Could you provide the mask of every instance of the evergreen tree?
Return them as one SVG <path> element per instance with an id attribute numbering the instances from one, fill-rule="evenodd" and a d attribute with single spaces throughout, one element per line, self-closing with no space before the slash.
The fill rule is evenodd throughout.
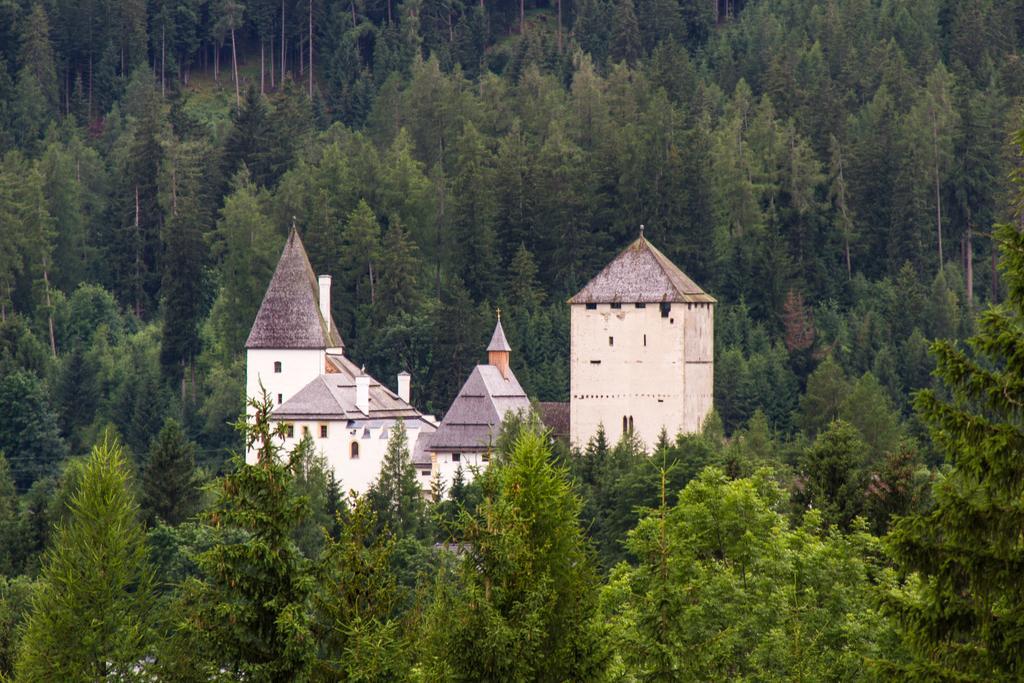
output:
<path id="1" fill-rule="evenodd" d="M 313 589 L 309 563 L 291 538 L 296 527 L 308 514 L 308 502 L 295 494 L 295 477 L 289 462 L 283 462 L 277 441 L 283 437 L 284 424 L 272 426 L 269 416 L 272 405 L 267 397 L 249 400 L 254 415 L 240 427 L 245 435 L 245 447 L 256 451 L 256 463 L 248 466 L 238 454 L 233 459 L 233 471 L 218 481 L 214 489 L 215 500 L 206 517 L 217 542 L 196 557 L 199 576 L 187 579 L 180 589 L 177 657 L 166 662 L 165 676 L 171 678 L 227 675 L 258 680 L 294 680 L 308 675 L 316 653 L 307 606 Z"/>
<path id="2" fill-rule="evenodd" d="M 415 467 L 411 461 L 407 434 L 403 420 L 397 419 L 390 431 L 387 447 L 378 477 L 368 495 L 379 525 L 398 537 L 409 537 L 424 534 L 424 513 L 422 493 Z"/>
<path id="3" fill-rule="evenodd" d="M 49 406 L 41 384 L 34 376 L 21 372 L 13 372 L 0 379 L 0 413 L 5 417 L 0 422 L 0 452 L 4 453 L 10 465 L 12 476 L 19 491 L 26 492 L 36 479 L 56 473 L 58 465 L 67 456 L 67 447 L 59 432 L 57 418 Z"/>
<path id="4" fill-rule="evenodd" d="M 158 519 L 169 525 L 177 525 L 193 514 L 198 506 L 200 494 L 196 478 L 195 459 L 195 444 L 188 440 L 178 422 L 168 418 L 160 432 L 150 444 L 149 455 L 141 474 L 142 508 L 151 519 Z"/>
<path id="5" fill-rule="evenodd" d="M 391 564 L 395 541 L 374 533 L 378 524 L 367 498 L 357 496 L 342 526 L 339 540 L 329 541 L 318 565 L 317 589 L 313 597 L 316 633 L 323 655 L 318 659 L 313 679 L 328 681 L 385 681 L 404 680 L 409 676 L 411 649 L 395 616 L 399 599 L 399 590 Z"/>
<path id="6" fill-rule="evenodd" d="M 493 466 L 480 475 L 486 498 L 472 518 L 466 518 L 463 533 L 468 547 L 455 586 L 450 589 L 439 582 L 435 602 L 428 612 L 425 635 L 428 655 L 424 667 L 429 677 L 491 681 L 526 680 L 596 680 L 603 675 L 607 658 L 600 625 L 595 619 L 594 589 L 597 579 L 579 523 L 580 502 L 573 492 L 566 471 L 552 464 L 543 434 L 522 431 L 505 463 Z"/>
<path id="7" fill-rule="evenodd" d="M 611 22 L 611 34 L 609 40 L 609 57 L 616 62 L 624 62 L 630 65 L 635 64 L 642 55 L 642 44 L 639 24 L 636 14 L 633 0 L 618 0 Z"/>
<path id="8" fill-rule="evenodd" d="M 234 178 L 243 165 L 247 168 L 254 183 L 259 187 L 268 187 L 274 178 L 275 164 L 267 148 L 271 133 L 270 115 L 264 97 L 255 86 L 251 85 L 246 92 L 243 104 L 232 113 L 232 126 L 224 145 L 222 168 L 222 176 L 226 181 Z"/>
<path id="9" fill-rule="evenodd" d="M 152 570 L 149 565 L 144 530 L 138 518 L 138 508 L 130 489 L 128 467 L 119 444 L 107 440 L 95 446 L 82 468 L 80 482 L 69 503 L 70 516 L 57 527 L 42 570 L 39 588 L 36 592 L 20 646 L 17 668 L 19 681 L 91 681 L 108 678 L 127 680 L 146 679 L 148 664 L 154 652 L 154 587 Z"/>
<path id="10" fill-rule="evenodd" d="M 2 452 L 0 452 L 0 575 L 9 576 L 13 574 L 17 541 L 17 523 L 18 501 L 9 465 Z M 4 667 L 0 663 L 0 675 L 3 675 Z"/>
<path id="11" fill-rule="evenodd" d="M 848 423 L 837 420 L 818 436 L 813 445 L 806 450 L 801 460 L 801 469 L 803 476 L 803 487 L 799 502 L 806 502 L 809 506 L 821 511 L 824 522 L 838 525 L 848 530 L 854 518 L 864 512 L 867 485 L 868 449 L 857 430 Z"/>
<path id="12" fill-rule="evenodd" d="M 937 444 L 946 452 L 953 468 L 936 488 L 934 509 L 897 520 L 889 537 L 889 547 L 900 569 L 915 573 L 903 590 L 889 592 L 888 606 L 898 619 L 913 659 L 905 664 L 891 661 L 885 666 L 893 676 L 915 680 L 1015 680 L 1024 668 L 1024 658 L 1017 636 L 1024 627 L 1024 590 L 1014 568 L 1024 563 L 1018 530 L 1024 525 L 1020 504 L 1024 483 L 1024 464 L 1020 457 L 1024 437 L 1019 406 L 1024 397 L 1024 367 L 1018 350 L 1024 343 L 1024 235 L 1012 224 L 997 228 L 1003 258 L 1002 269 L 1010 293 L 1007 301 L 982 313 L 977 334 L 970 341 L 972 354 L 950 341 L 938 341 L 932 347 L 939 377 L 950 393 L 945 395 L 929 388 L 918 393 L 915 404 L 919 416 L 927 423 Z M 1017 144 L 1024 146 L 1024 136 L 1018 135 Z"/>

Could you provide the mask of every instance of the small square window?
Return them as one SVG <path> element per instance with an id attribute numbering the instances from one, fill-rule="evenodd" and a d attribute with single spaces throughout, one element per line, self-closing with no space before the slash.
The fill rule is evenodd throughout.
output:
<path id="1" fill-rule="evenodd" d="M 286 428 L 286 433 L 288 438 L 294 438 L 294 425 L 290 424 L 288 424 Z"/>
<path id="2" fill-rule="evenodd" d="M 275 361 L 274 364 L 274 373 L 278 373 L 278 374 L 282 372 L 282 363 L 279 361 Z"/>
<path id="3" fill-rule="evenodd" d="M 621 309 L 621 303 L 612 303 L 611 306 L 612 309 Z"/>
<path id="4" fill-rule="evenodd" d="M 644 309 L 646 306 L 646 304 L 644 303 L 635 303 L 635 308 L 640 309 Z"/>
<path id="5" fill-rule="evenodd" d="M 589 310 L 596 310 L 597 306 L 595 303 L 587 303 L 586 305 L 586 309 Z"/>
<path id="6" fill-rule="evenodd" d="M 431 471 L 429 470 L 421 470 L 421 476 L 429 477 L 431 475 Z"/>
<path id="7" fill-rule="evenodd" d="M 328 429 L 327 425 L 320 425 L 320 438 L 327 438 L 328 434 Z"/>
<path id="8" fill-rule="evenodd" d="M 610 336 L 609 336 L 608 340 L 609 346 L 614 346 L 614 338 Z"/>
<path id="9" fill-rule="evenodd" d="M 592 360 L 591 359 L 590 364 L 595 365 L 600 365 L 602 361 L 598 360 Z"/>
<path id="10" fill-rule="evenodd" d="M 451 461 L 454 462 L 460 462 L 461 460 L 461 454 L 459 453 L 453 453 L 451 456 Z"/>

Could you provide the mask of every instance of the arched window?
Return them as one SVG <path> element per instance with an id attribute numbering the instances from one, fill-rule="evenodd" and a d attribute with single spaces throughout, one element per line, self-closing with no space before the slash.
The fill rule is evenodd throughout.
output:
<path id="1" fill-rule="evenodd" d="M 274 373 L 281 373 L 282 371 L 282 365 L 281 361 L 275 361 L 274 364 Z"/>
<path id="2" fill-rule="evenodd" d="M 633 416 L 629 416 L 628 423 L 628 429 L 631 434 L 634 430 L 634 425 Z"/>
<path id="3" fill-rule="evenodd" d="M 628 430 L 628 426 L 627 417 L 623 415 L 622 422 L 622 430 L 625 434 Z"/>
<path id="4" fill-rule="evenodd" d="M 359 442 L 352 442 L 350 446 L 350 459 L 359 459 Z"/>

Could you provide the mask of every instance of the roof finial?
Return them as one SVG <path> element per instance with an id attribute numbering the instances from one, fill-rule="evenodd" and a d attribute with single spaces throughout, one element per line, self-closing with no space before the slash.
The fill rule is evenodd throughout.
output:
<path id="1" fill-rule="evenodd" d="M 499 323 L 501 320 L 501 310 L 499 306 L 496 310 L 497 320 Z"/>
<path id="2" fill-rule="evenodd" d="M 645 227 L 644 224 L 640 224 L 639 229 L 639 235 L 642 239 L 644 236 Z"/>

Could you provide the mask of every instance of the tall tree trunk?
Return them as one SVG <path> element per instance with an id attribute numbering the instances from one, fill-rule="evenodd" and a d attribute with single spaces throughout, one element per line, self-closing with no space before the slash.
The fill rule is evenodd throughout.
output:
<path id="1" fill-rule="evenodd" d="M 219 80 L 220 74 L 219 65 L 220 47 L 215 44 L 214 47 L 214 79 L 219 85 Z"/>
<path id="2" fill-rule="evenodd" d="M 265 94 L 265 45 L 261 38 L 260 45 L 261 52 L 260 57 L 261 57 L 260 66 L 260 81 L 261 85 L 260 88 L 261 94 Z"/>
<path id="3" fill-rule="evenodd" d="M 520 12 L 520 35 L 525 35 L 525 0 L 520 0 L 519 6 Z"/>
<path id="4" fill-rule="evenodd" d="M 558 52 L 561 53 L 563 46 L 562 21 L 562 0 L 557 0 L 557 44 Z"/>
<path id="5" fill-rule="evenodd" d="M 88 119 L 92 120 L 93 85 L 93 58 L 90 52 L 89 61 L 89 70 L 88 105 L 87 109 L 88 113 Z"/>
<path id="6" fill-rule="evenodd" d="M 161 33 L 161 93 L 162 97 L 166 97 L 165 88 L 165 78 L 166 60 L 165 37 L 165 28 L 162 26 Z"/>
<path id="7" fill-rule="evenodd" d="M 967 230 L 965 235 L 964 258 L 965 262 L 966 296 L 966 302 L 969 310 L 973 309 L 973 288 L 974 284 L 973 269 L 973 228 L 969 210 Z"/>
<path id="8" fill-rule="evenodd" d="M 388 24 L 392 24 L 392 7 L 391 0 L 387 0 L 387 20 Z"/>
<path id="9" fill-rule="evenodd" d="M 275 44 L 272 37 L 269 42 L 270 44 L 270 57 L 269 61 L 270 71 L 270 81 L 271 89 L 276 89 L 276 80 L 275 73 L 276 75 Z"/>
<path id="10" fill-rule="evenodd" d="M 285 0 L 282 0 L 281 5 L 281 55 L 280 77 L 283 85 L 286 72 L 286 53 L 285 30 Z"/>
<path id="11" fill-rule="evenodd" d="M 936 208 L 937 234 L 939 269 L 941 270 L 944 262 L 942 230 L 942 221 L 939 162 L 938 147 L 938 138 L 937 121 L 935 113 L 933 112 L 932 120 L 933 126 L 933 148 L 934 170 L 934 185 Z"/>
<path id="12" fill-rule="evenodd" d="M 232 54 L 233 70 L 236 95 L 236 108 L 240 108 L 240 94 L 238 73 L 235 34 L 235 29 L 231 28 Z"/>
<path id="13" fill-rule="evenodd" d="M 990 270 L 990 289 L 991 293 L 990 297 L 993 304 L 998 303 L 998 248 L 996 239 L 993 236 L 991 247 Z"/>
<path id="14" fill-rule="evenodd" d="M 55 339 L 53 309 L 51 298 L 49 278 L 48 277 L 48 266 L 44 259 L 43 275 L 45 290 L 46 303 L 48 314 L 49 337 L 52 357 L 57 358 Z"/>
<path id="15" fill-rule="evenodd" d="M 309 14 L 308 37 L 308 56 L 309 60 L 308 69 L 308 76 L 309 96 L 312 101 L 313 95 L 313 21 L 313 0 L 309 0 Z"/>
<path id="16" fill-rule="evenodd" d="M 140 202 L 138 185 L 136 183 L 135 188 L 135 218 L 134 222 L 135 238 L 135 282 L 133 286 L 135 293 L 135 311 L 136 317 L 141 318 L 142 314 L 141 301 L 141 247 L 140 224 Z"/>

